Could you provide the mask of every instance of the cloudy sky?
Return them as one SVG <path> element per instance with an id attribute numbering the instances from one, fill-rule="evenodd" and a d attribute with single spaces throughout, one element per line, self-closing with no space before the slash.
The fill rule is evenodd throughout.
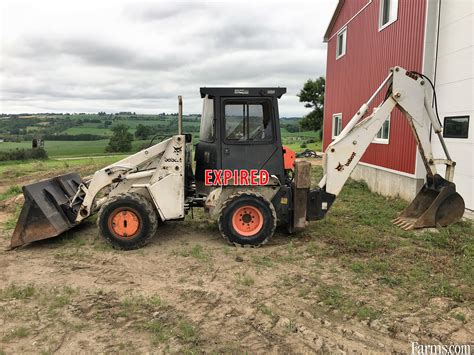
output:
<path id="1" fill-rule="evenodd" d="M 305 115 L 306 110 L 296 96 L 305 81 L 325 74 L 326 44 L 322 43 L 323 35 L 338 0 L 276 1 L 157 1 L 97 0 L 93 1 L 1 0 L 0 112 L 7 113 L 33 112 L 61 112 L 134 111 L 138 113 L 177 112 L 177 95 L 183 95 L 185 113 L 200 112 L 199 86 L 282 86 L 288 88 L 288 93 L 281 101 L 281 116 Z"/>

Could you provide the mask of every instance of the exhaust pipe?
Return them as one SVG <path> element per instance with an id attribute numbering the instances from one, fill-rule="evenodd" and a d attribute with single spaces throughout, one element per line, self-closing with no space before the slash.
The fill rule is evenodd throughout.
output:
<path id="1" fill-rule="evenodd" d="M 182 96 L 178 96 L 178 135 L 182 135 L 183 133 L 183 105 Z"/>

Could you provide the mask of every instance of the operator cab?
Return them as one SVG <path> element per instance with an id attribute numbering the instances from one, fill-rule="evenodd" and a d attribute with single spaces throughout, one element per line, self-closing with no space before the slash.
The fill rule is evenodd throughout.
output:
<path id="1" fill-rule="evenodd" d="M 285 179 L 281 137 L 279 121 L 278 100 L 286 92 L 286 88 L 204 88 L 199 89 L 203 100 L 203 110 L 201 121 L 199 142 L 195 148 L 196 171 L 195 176 L 197 192 L 207 194 L 210 188 L 204 185 L 205 170 L 211 169 L 250 170 L 267 170 L 269 174 L 277 176 L 282 183 Z"/>

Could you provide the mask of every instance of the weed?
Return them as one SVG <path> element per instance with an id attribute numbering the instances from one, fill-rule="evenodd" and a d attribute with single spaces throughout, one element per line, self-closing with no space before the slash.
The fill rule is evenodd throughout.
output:
<path id="1" fill-rule="evenodd" d="M 47 295 L 44 296 L 48 299 L 44 301 L 49 303 L 48 313 L 55 314 L 58 309 L 62 308 L 67 305 L 69 305 L 72 301 L 72 296 L 78 292 L 76 289 L 67 286 L 63 286 L 65 287 L 50 290 Z"/>
<path id="2" fill-rule="evenodd" d="M 29 284 L 25 286 L 18 286 L 14 284 L 9 285 L 7 288 L 0 291 L 0 299 L 16 299 L 21 300 L 26 299 L 34 295 L 36 291 L 34 286 L 30 284 Z"/>
<path id="3" fill-rule="evenodd" d="M 451 317 L 462 322 L 462 323 L 466 323 L 466 317 L 463 313 L 459 312 L 457 312 L 452 314 L 451 313 Z"/>
<path id="4" fill-rule="evenodd" d="M 5 335 L 2 339 L 3 341 L 7 342 L 11 341 L 15 339 L 24 338 L 28 336 L 29 334 L 29 330 L 25 327 L 19 327 L 14 329 L 13 329 Z"/>
<path id="5" fill-rule="evenodd" d="M 318 295 L 321 301 L 326 305 L 331 306 L 335 308 L 341 308 L 344 304 L 344 297 L 342 293 L 342 288 L 339 286 L 323 286 L 318 289 Z"/>
<path id="6" fill-rule="evenodd" d="M 368 306 L 362 306 L 357 310 L 356 315 L 359 320 L 367 320 L 367 319 L 371 321 L 376 319 L 380 317 L 380 312 Z"/>
<path id="7" fill-rule="evenodd" d="M 315 256 L 320 251 L 320 247 L 314 242 L 309 242 L 306 248 L 306 252 L 310 254 L 311 255 Z"/>
<path id="8" fill-rule="evenodd" d="M 125 298 L 121 301 L 121 310 L 120 315 L 126 317 L 130 317 L 135 313 L 139 311 L 152 311 L 160 309 L 164 304 L 160 297 L 155 295 L 150 297 L 145 297 L 142 295 L 132 295 Z"/>
<path id="9" fill-rule="evenodd" d="M 203 261 L 208 261 L 210 257 L 210 254 L 204 250 L 204 249 L 201 245 L 197 244 L 195 246 L 190 249 L 185 249 L 181 251 L 178 253 L 174 252 L 174 254 L 177 254 L 183 257 L 188 257 L 190 256 L 198 260 Z"/>
<path id="10" fill-rule="evenodd" d="M 349 265 L 351 270 L 356 273 L 360 274 L 364 273 L 366 268 L 363 262 L 354 261 Z"/>
<path id="11" fill-rule="evenodd" d="M 298 292 L 298 296 L 302 298 L 306 298 L 309 294 L 311 290 L 309 289 L 311 288 L 306 287 L 302 287 L 300 288 L 299 288 Z"/>
<path id="12" fill-rule="evenodd" d="M 252 286 L 254 283 L 255 282 L 253 278 L 245 273 L 238 273 L 237 275 L 236 273 L 237 283 L 237 284 L 245 286 Z"/>
<path id="13" fill-rule="evenodd" d="M 276 314 L 274 312 L 270 307 L 265 305 L 266 304 L 260 304 L 257 309 L 261 312 L 267 316 L 271 319 L 273 325 L 275 325 L 277 322 L 279 318 L 280 317 Z"/>
<path id="14" fill-rule="evenodd" d="M 171 336 L 172 335 L 170 331 L 165 324 L 164 324 L 159 320 L 155 319 L 148 322 L 144 325 L 144 328 L 148 331 L 152 333 L 152 344 L 155 345 L 162 343 L 168 340 Z"/>
<path id="15" fill-rule="evenodd" d="M 270 268 L 273 266 L 273 263 L 270 257 L 268 256 L 264 256 L 254 255 L 256 256 L 252 256 L 252 261 L 255 265 Z"/>
<path id="16" fill-rule="evenodd" d="M 286 331 L 289 333 L 295 333 L 297 332 L 297 328 L 296 323 L 292 320 L 290 320 L 286 325 Z"/>
<path id="17" fill-rule="evenodd" d="M 188 343 L 191 342 L 196 342 L 197 338 L 197 332 L 194 326 L 189 322 L 185 320 L 182 320 L 179 324 L 178 328 L 179 330 L 179 337 L 183 340 Z"/>
<path id="18" fill-rule="evenodd" d="M 21 211 L 22 207 L 20 204 L 18 204 L 16 205 L 12 216 L 3 223 L 3 228 L 6 230 L 11 230 L 15 228 L 17 221 Z"/>
<path id="19" fill-rule="evenodd" d="M 460 290 L 451 284 L 446 280 L 443 279 L 436 282 L 429 288 L 428 292 L 430 296 L 435 297 L 448 297 L 452 299 L 457 302 L 464 302 L 464 296 Z"/>
<path id="20" fill-rule="evenodd" d="M 377 310 L 367 305 L 359 306 L 345 294 L 340 286 L 332 286 L 324 285 L 319 288 L 317 292 L 320 299 L 323 304 L 331 307 L 351 316 L 356 316 L 360 320 L 372 320 L 376 319 L 380 317 L 380 312 Z"/>

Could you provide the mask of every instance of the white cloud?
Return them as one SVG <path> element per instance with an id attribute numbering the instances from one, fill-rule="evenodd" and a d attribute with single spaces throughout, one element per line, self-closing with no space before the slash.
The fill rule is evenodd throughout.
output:
<path id="1" fill-rule="evenodd" d="M 204 2 L 194 1 L 150 1 L 112 0 L 71 2 L 63 1 L 4 0 L 1 5 L 2 22 L 0 74 L 0 112 L 61 112 L 134 111 L 142 113 L 176 112 L 176 95 L 184 95 L 186 112 L 200 112 L 199 86 L 283 86 L 288 88 L 288 93 L 281 101 L 281 115 L 303 115 L 306 111 L 296 96 L 305 81 L 325 74 L 326 47 L 321 40 L 337 0 L 314 1 L 258 2 L 245 0 Z"/>

